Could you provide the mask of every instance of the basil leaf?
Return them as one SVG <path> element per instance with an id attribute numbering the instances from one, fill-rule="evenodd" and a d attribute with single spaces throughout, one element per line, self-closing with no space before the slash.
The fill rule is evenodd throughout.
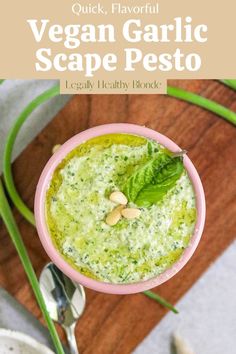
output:
<path id="1" fill-rule="evenodd" d="M 148 184 L 141 190 L 136 199 L 135 202 L 138 206 L 143 206 L 147 207 L 160 201 L 166 194 L 170 189 L 174 187 L 177 181 L 180 177 L 184 169 L 182 159 L 180 158 L 173 158 L 171 162 L 165 165 L 157 174 L 153 179 L 152 183 Z"/>
<path id="2" fill-rule="evenodd" d="M 160 152 L 156 158 L 151 160 L 143 166 L 136 171 L 128 180 L 124 187 L 123 191 L 129 201 L 136 203 L 139 207 L 144 206 L 146 207 L 156 203 L 161 200 L 170 189 L 173 188 L 176 182 L 180 177 L 182 173 L 184 168 L 183 166 L 182 157 L 178 157 L 174 158 L 168 154 Z"/>
<path id="3" fill-rule="evenodd" d="M 124 194 L 125 194 L 129 201 L 135 202 L 136 199 L 139 193 L 144 187 L 150 183 L 151 183 L 158 171 L 159 170 L 165 165 L 172 160 L 171 157 L 166 154 L 162 153 L 159 153 L 156 158 L 152 159 L 143 166 L 139 168 L 136 172 L 134 172 L 128 180 L 123 189 Z"/>

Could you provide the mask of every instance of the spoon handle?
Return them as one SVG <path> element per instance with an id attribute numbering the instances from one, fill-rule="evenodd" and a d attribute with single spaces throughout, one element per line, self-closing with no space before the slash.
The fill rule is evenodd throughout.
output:
<path id="1" fill-rule="evenodd" d="M 76 342 L 75 333 L 75 324 L 71 325 L 73 326 L 68 327 L 64 327 L 67 336 L 67 340 L 69 345 L 70 350 L 70 354 L 79 354 L 78 347 Z"/>

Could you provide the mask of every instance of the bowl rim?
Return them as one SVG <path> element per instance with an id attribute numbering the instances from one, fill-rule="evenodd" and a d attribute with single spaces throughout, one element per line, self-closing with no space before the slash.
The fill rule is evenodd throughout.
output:
<path id="1" fill-rule="evenodd" d="M 48 354 L 55 354 L 53 351 L 44 344 L 40 343 L 39 341 L 27 334 L 14 330 L 4 328 L 0 328 L 0 338 L 4 337 L 18 341 L 18 342 L 27 346 L 28 346 L 28 349 L 32 349 L 36 350 L 41 353 Z"/>
<path id="2" fill-rule="evenodd" d="M 169 138 L 147 127 L 134 124 L 122 123 L 112 123 L 98 126 L 91 128 L 77 134 L 64 143 L 51 157 L 44 168 L 39 180 L 36 190 L 34 207 L 36 226 L 41 242 L 45 250 L 49 257 L 61 271 L 74 281 L 79 283 L 89 288 L 100 292 L 114 294 L 128 294 L 137 293 L 151 289 L 165 282 L 171 278 L 182 269 L 192 256 L 196 249 L 201 238 L 205 222 L 206 208 L 204 190 L 200 178 L 196 169 L 188 156 L 184 155 L 184 164 L 194 188 L 196 200 L 197 219 L 194 231 L 189 244 L 178 261 L 174 263 L 171 267 L 159 275 L 147 280 L 134 283 L 124 284 L 116 284 L 95 280 L 84 275 L 70 265 L 57 250 L 53 244 L 47 226 L 45 218 L 45 196 L 55 169 L 70 151 L 79 145 L 92 138 L 103 135 L 110 134 L 118 134 L 120 133 L 137 135 L 152 139 L 157 141 L 171 151 L 176 152 L 181 151 L 180 147 Z"/>

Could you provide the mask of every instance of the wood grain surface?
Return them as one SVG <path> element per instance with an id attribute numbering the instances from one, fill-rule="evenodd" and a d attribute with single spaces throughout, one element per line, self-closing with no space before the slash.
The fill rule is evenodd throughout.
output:
<path id="1" fill-rule="evenodd" d="M 202 241 L 193 257 L 181 272 L 172 279 L 154 290 L 173 303 L 177 302 L 209 266 L 233 240 L 236 234 L 236 190 L 235 186 L 236 176 L 236 128 L 218 117 L 199 108 L 166 96 L 158 95 L 79 95 L 73 97 L 65 107 L 25 150 L 14 164 L 14 173 L 17 186 L 26 203 L 32 208 L 36 184 L 40 174 L 51 153 L 52 148 L 55 144 L 62 143 L 75 134 L 89 127 L 112 122 L 122 122 L 135 123 L 146 126 L 167 135 L 183 148 L 188 150 L 190 156 L 200 174 L 205 189 L 207 204 L 207 219 Z M 77 327 L 78 341 L 81 354 L 130 354 L 135 347 L 161 319 L 167 311 L 153 301 L 140 294 L 125 296 L 106 295 L 87 290 L 87 305 L 86 310 Z M 0 255 L 0 284 L 4 287 L 42 321 L 41 315 L 13 245 L 0 221 L 1 250 Z M 196 80 L 192 81 L 176 81 L 170 83 L 191 90 L 213 99 L 236 111 L 236 93 L 215 81 Z M 36 231 L 15 210 L 14 212 L 35 269 L 38 275 L 48 259 L 39 241 Z"/>

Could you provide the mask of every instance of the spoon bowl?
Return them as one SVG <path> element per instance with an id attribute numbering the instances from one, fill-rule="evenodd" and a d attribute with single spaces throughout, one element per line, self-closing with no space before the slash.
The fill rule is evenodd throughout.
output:
<path id="1" fill-rule="evenodd" d="M 83 286 L 74 282 L 70 279 L 52 263 L 48 263 L 44 268 L 40 276 L 39 283 L 40 281 L 40 287 L 47 309 L 52 320 L 60 324 L 64 329 L 66 333 L 71 352 L 71 354 L 77 354 L 78 350 L 75 338 L 75 327 L 78 320 L 81 316 L 84 310 L 86 301 L 85 292 Z"/>

